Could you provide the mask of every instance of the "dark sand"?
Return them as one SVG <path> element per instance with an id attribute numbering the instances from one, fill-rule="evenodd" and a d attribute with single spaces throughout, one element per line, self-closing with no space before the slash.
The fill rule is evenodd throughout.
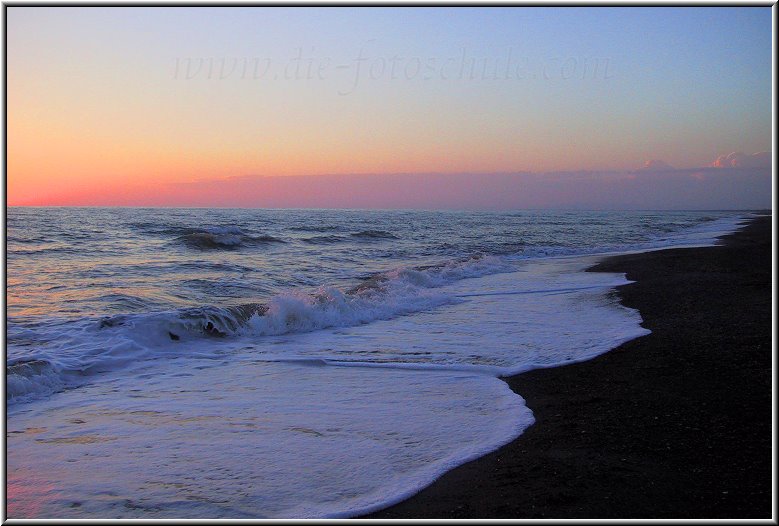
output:
<path id="1" fill-rule="evenodd" d="M 675 249 L 609 258 L 590 270 L 624 272 L 636 283 L 618 288 L 623 305 L 638 309 L 651 333 L 589 361 L 552 369 L 536 370 L 506 379 L 512 389 L 524 396 L 537 421 L 521 437 L 495 452 L 453 470 L 411 499 L 369 516 L 373 518 L 771 518 L 771 221 L 768 217 L 756 219 L 740 232 L 725 238 L 722 246 L 688 249 Z"/>

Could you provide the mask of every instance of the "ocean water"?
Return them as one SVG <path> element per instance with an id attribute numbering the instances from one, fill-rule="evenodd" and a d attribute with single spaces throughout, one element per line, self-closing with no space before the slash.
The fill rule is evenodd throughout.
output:
<path id="1" fill-rule="evenodd" d="M 7 218 L 7 468 L 8 514 L 10 518 L 225 518 L 348 517 L 390 505 L 420 490 L 448 469 L 506 444 L 534 422 L 531 409 L 499 377 L 530 369 L 586 360 L 645 333 L 639 313 L 619 305 L 612 289 L 627 282 L 624 275 L 582 272 L 604 254 L 669 247 L 712 244 L 717 236 L 735 229 L 747 212 L 460 212 L 307 210 L 71 208 L 9 208 Z"/>

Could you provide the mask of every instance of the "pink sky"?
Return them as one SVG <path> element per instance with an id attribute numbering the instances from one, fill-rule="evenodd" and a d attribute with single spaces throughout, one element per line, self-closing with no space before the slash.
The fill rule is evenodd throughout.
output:
<path id="1" fill-rule="evenodd" d="M 771 9 L 468 9 L 340 9 L 56 8 L 11 6 L 7 10 L 7 205 L 69 205 L 483 208 L 553 207 L 734 208 L 770 205 L 770 153 L 752 154 L 771 148 Z M 243 75 L 232 67 L 252 60 L 268 63 L 267 76 Z M 688 171 L 713 164 L 729 172 Z M 182 74 L 182 64 L 197 65 L 193 74 Z M 730 27 L 727 37 L 709 27 Z"/>
<path id="2" fill-rule="evenodd" d="M 55 205 L 106 206 L 158 206 L 320 208 L 510 209 L 531 208 L 658 209 L 750 209 L 771 207 L 771 176 L 769 168 L 719 168 L 709 167 L 696 170 L 670 170 L 642 169 L 629 172 L 560 172 L 538 173 L 326 175 L 261 177 L 251 176 L 209 179 L 188 183 L 165 183 L 153 186 L 128 184 L 119 190 L 98 185 L 91 189 L 78 188 L 49 197 L 42 202 Z"/>

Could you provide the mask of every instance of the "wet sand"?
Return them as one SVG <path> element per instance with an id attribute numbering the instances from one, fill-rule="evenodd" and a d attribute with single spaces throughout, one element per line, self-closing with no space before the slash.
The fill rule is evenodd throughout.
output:
<path id="1" fill-rule="evenodd" d="M 721 246 L 687 249 L 674 249 L 608 258 L 589 270 L 623 272 L 636 283 L 619 287 L 617 293 L 625 306 L 638 309 L 650 333 L 589 361 L 552 369 L 537 370 L 505 379 L 514 390 L 524 396 L 537 421 L 519 438 L 495 452 L 453 470 L 410 499 L 369 516 L 373 518 L 771 518 L 771 351 L 771 218 L 754 219 L 740 231 L 724 238 Z"/>

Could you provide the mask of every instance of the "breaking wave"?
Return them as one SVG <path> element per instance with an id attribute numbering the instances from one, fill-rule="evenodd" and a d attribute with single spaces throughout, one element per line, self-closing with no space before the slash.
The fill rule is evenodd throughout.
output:
<path id="1" fill-rule="evenodd" d="M 34 360 L 14 363 L 7 370 L 7 394 L 10 401 L 36 395 L 44 395 L 77 384 L 83 377 L 166 355 L 176 356 L 179 344 L 204 338 L 259 337 L 314 331 L 327 328 L 359 325 L 431 309 L 463 300 L 439 290 L 441 286 L 462 279 L 509 271 L 513 268 L 506 260 L 497 257 L 481 255 L 425 267 L 399 268 L 367 278 L 360 284 L 347 290 L 323 286 L 309 293 L 295 290 L 275 295 L 265 303 L 250 303 L 234 306 L 205 306 L 158 312 L 122 314 L 93 319 L 86 319 L 50 328 L 64 337 L 52 339 L 57 343 L 50 353 L 37 356 Z"/>
<path id="2" fill-rule="evenodd" d="M 47 395 L 55 392 L 63 388 L 66 382 L 58 368 L 48 360 L 40 359 L 27 359 L 6 366 L 6 390 L 9 401 L 25 397 L 33 397 L 37 395 Z"/>
<path id="3" fill-rule="evenodd" d="M 207 227 L 190 231 L 181 235 L 176 238 L 179 242 L 191 247 L 201 249 L 224 249 L 237 248 L 243 246 L 270 243 L 284 243 L 282 239 L 267 235 L 253 236 L 246 233 L 239 228 L 235 227 Z"/>

